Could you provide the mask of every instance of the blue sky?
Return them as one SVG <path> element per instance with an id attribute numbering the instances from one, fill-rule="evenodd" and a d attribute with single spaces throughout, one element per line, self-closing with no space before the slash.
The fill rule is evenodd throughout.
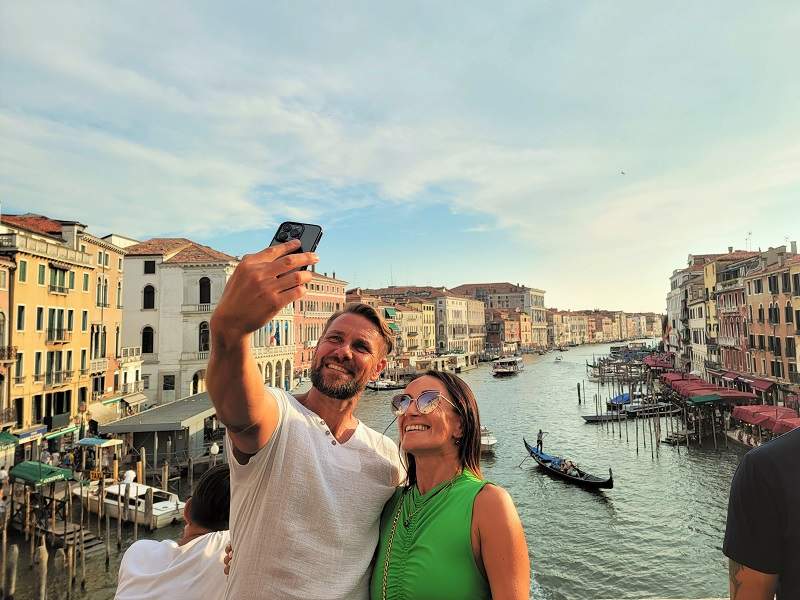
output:
<path id="1" fill-rule="evenodd" d="M 288 219 L 320 223 L 326 232 L 319 248 L 321 269 L 361 286 L 510 281 L 545 289 L 548 306 L 663 310 L 670 271 L 684 264 L 687 255 L 743 247 L 749 230 L 753 249 L 800 238 L 800 79 L 796 75 L 800 44 L 800 7 L 794 2 L 557 3 L 529 1 L 490 6 L 484 3 L 203 3 L 3 3 L 0 8 L 0 195 L 5 212 L 31 211 L 84 222 L 96 233 L 116 232 L 136 237 L 185 236 L 237 255 L 256 250 L 269 242 L 277 224 Z"/>

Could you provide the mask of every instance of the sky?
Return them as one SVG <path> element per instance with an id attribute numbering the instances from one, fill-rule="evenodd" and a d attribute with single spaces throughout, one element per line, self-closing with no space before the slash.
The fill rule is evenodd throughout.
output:
<path id="1" fill-rule="evenodd" d="M 200 2 L 75 3 L 9 2 L 0 3 L 0 199 L 5 213 L 33 212 L 84 223 L 98 236 L 113 232 L 143 240 L 152 237 L 186 237 L 238 256 L 266 247 L 279 223 L 289 219 L 323 226 L 318 269 L 362 287 L 508 281 L 546 290 L 547 306 L 663 312 L 671 271 L 685 265 L 688 254 L 775 246 L 800 238 L 800 35 L 800 4 L 793 2 L 524 2 L 288 3 Z"/>

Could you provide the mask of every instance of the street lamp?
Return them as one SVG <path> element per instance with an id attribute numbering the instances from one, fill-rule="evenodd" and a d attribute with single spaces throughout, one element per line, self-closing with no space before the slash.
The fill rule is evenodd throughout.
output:
<path id="1" fill-rule="evenodd" d="M 220 449 L 217 443 L 213 442 L 209 449 L 210 457 L 211 455 L 211 467 L 215 466 L 217 457 L 220 451 Z"/>

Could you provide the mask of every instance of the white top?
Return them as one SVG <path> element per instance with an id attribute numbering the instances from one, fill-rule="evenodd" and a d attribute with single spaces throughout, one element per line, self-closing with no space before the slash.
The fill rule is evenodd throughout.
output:
<path id="1" fill-rule="evenodd" d="M 226 598 L 233 600 L 369 600 L 370 565 L 378 539 L 380 518 L 383 507 L 401 481 L 401 469 L 398 448 L 392 440 L 359 423 L 352 437 L 344 444 L 337 443 L 323 419 L 299 403 L 294 397 L 282 390 L 269 388 L 268 392 L 276 398 L 280 414 L 277 429 L 268 443 L 243 466 L 235 458 L 230 440 L 226 436 L 226 449 L 231 471 L 231 535 L 234 551 Z"/>
<path id="2" fill-rule="evenodd" d="M 224 599 L 225 580 L 224 565 L 225 547 L 229 540 L 228 530 L 206 534 L 194 539 L 181 547 L 174 541 L 140 540 L 131 545 L 123 556 L 118 575 L 118 584 L 115 600 L 213 600 Z"/>
<path id="3" fill-rule="evenodd" d="M 9 474 L 7 470 L 5 469 L 0 469 L 0 481 L 5 481 L 9 479 Z"/>
<path id="4" fill-rule="evenodd" d="M 136 477 L 136 473 L 133 469 L 129 469 L 124 472 L 123 479 L 122 483 L 131 483 L 135 481 Z"/>

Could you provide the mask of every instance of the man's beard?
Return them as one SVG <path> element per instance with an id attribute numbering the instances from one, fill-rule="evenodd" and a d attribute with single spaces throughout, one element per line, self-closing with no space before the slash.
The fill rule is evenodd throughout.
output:
<path id="1" fill-rule="evenodd" d="M 323 394 L 329 397 L 340 400 L 347 400 L 354 397 L 363 391 L 365 387 L 354 377 L 347 382 L 336 385 L 330 385 L 326 383 L 322 372 L 323 364 L 318 367 L 312 367 L 310 373 L 310 378 L 314 388 Z"/>

